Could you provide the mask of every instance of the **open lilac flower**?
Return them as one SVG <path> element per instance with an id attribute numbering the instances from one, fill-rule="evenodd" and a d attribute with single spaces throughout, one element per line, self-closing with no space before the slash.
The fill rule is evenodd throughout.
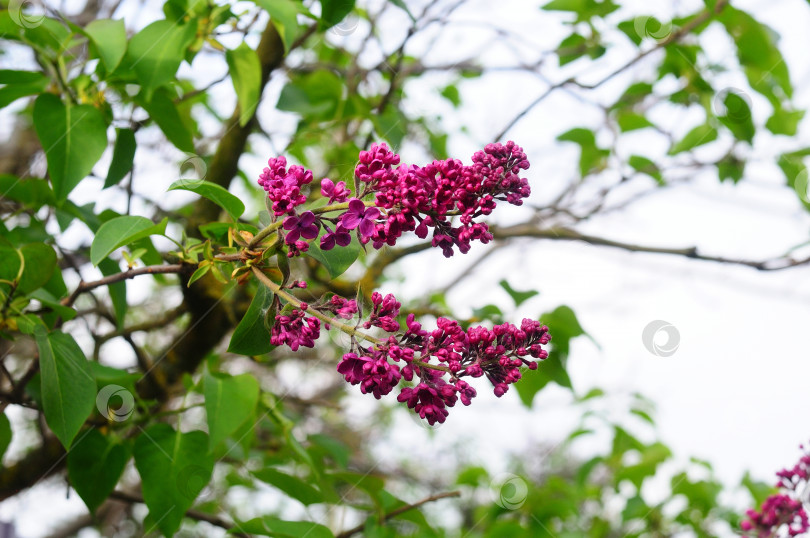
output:
<path id="1" fill-rule="evenodd" d="M 305 239 L 313 239 L 317 237 L 318 233 L 318 226 L 315 215 L 311 211 L 307 211 L 299 216 L 293 216 L 287 217 L 284 221 L 283 228 L 288 231 L 285 241 L 288 244 L 295 244 L 301 236 Z"/>
<path id="2" fill-rule="evenodd" d="M 329 231 L 321 237 L 320 246 L 322 250 L 332 250 L 337 243 L 338 246 L 345 247 L 351 242 L 351 236 L 349 232 L 342 224 L 338 224 L 334 231 Z"/>
<path id="3" fill-rule="evenodd" d="M 381 214 L 379 210 L 375 207 L 366 208 L 365 204 L 359 199 L 355 198 L 349 201 L 349 208 L 347 212 L 343 214 L 341 220 L 342 224 L 347 230 L 358 229 L 361 238 L 365 239 L 370 237 L 375 232 L 375 221 Z"/>
<path id="4" fill-rule="evenodd" d="M 321 194 L 325 197 L 329 197 L 329 204 L 345 202 L 350 194 L 349 190 L 346 186 L 345 182 L 340 181 L 336 184 L 328 178 L 324 178 L 321 182 Z"/>

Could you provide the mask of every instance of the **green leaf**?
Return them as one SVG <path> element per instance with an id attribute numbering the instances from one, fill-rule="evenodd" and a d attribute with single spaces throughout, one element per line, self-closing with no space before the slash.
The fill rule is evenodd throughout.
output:
<path id="1" fill-rule="evenodd" d="M 354 236 L 351 243 L 345 247 L 335 246 L 332 250 L 324 251 L 319 247 L 320 239 L 316 238 L 310 245 L 307 255 L 319 261 L 326 269 L 332 278 L 336 278 L 345 272 L 357 259 L 361 251 L 361 246 Z M 321 236 L 326 231 L 321 230 Z"/>
<path id="2" fill-rule="evenodd" d="M 682 152 L 691 150 L 696 147 L 710 142 L 716 140 L 717 136 L 717 132 L 715 128 L 708 124 L 703 124 L 694 128 L 685 135 L 683 139 L 673 145 L 669 151 L 669 155 L 675 155 Z"/>
<path id="3" fill-rule="evenodd" d="M 195 38 L 196 30 L 196 24 L 189 24 L 180 25 L 175 22 L 167 20 L 158 20 L 148 25 L 130 39 L 127 57 L 138 78 L 138 82 L 144 90 L 147 101 L 151 96 L 152 92 L 157 88 L 173 79 L 185 55 L 186 50 Z"/>
<path id="4" fill-rule="evenodd" d="M 325 30 L 341 22 L 353 9 L 355 4 L 355 0 L 321 0 L 322 11 L 320 25 L 320 30 Z"/>
<path id="5" fill-rule="evenodd" d="M 617 114 L 617 122 L 621 131 L 624 132 L 651 127 L 654 127 L 654 124 L 648 120 L 645 116 L 631 111 L 623 111 Z"/>
<path id="6" fill-rule="evenodd" d="M 118 183 L 132 170 L 136 148 L 136 141 L 134 131 L 130 129 L 122 128 L 124 129 L 116 129 L 116 141 L 114 146 L 112 159 L 104 185 L 105 189 Z"/>
<path id="7" fill-rule="evenodd" d="M 244 374 L 236 376 L 206 372 L 204 379 L 205 406 L 209 431 L 209 449 L 212 450 L 237 430 L 246 421 L 255 416 L 255 412 L 259 397 L 259 385 L 257 380 L 252 374 Z"/>
<path id="8" fill-rule="evenodd" d="M 5 70 L 0 70 L 0 84 L 6 84 L 6 86 L 0 89 L 0 109 L 23 97 L 38 94 L 44 91 L 51 81 L 50 78 L 39 72 L 29 71 Z"/>
<path id="9" fill-rule="evenodd" d="M 754 480 L 748 472 L 746 472 L 742 480 L 742 484 L 750 493 L 754 501 L 753 506 L 759 506 L 772 494 L 776 492 L 776 488 L 769 484 L 764 482 Z"/>
<path id="10" fill-rule="evenodd" d="M 752 120 L 751 110 L 747 101 L 742 95 L 732 91 L 728 91 L 724 97 L 723 104 L 724 114 L 717 117 L 721 123 L 727 127 L 738 140 L 743 140 L 751 143 L 755 133 L 755 127 Z"/>
<path id="11" fill-rule="evenodd" d="M 35 129 L 45 151 L 50 176 L 57 200 L 64 200 L 83 178 L 87 176 L 106 148 L 107 142 L 105 121 L 100 111 L 89 105 L 79 105 L 65 104 L 55 95 L 46 92 L 36 99 L 33 111 L 33 118 Z"/>
<path id="12" fill-rule="evenodd" d="M 83 30 L 89 37 L 103 63 L 107 73 L 112 73 L 121 61 L 125 54 L 127 46 L 127 39 L 125 25 L 123 20 L 92 20 Z"/>
<path id="13" fill-rule="evenodd" d="M 410 18 L 413 23 L 416 19 L 409 9 L 405 1 L 403 0 L 389 0 L 390 3 L 396 6 L 404 11 Z"/>
<path id="14" fill-rule="evenodd" d="M 297 21 L 297 15 L 303 12 L 303 6 L 291 0 L 254 0 L 258 6 L 267 11 L 283 42 L 285 47 L 285 51 L 289 52 L 293 44 L 301 33 L 301 28 Z"/>
<path id="15" fill-rule="evenodd" d="M 3 457 L 12 439 L 12 431 L 8 417 L 4 413 L 0 413 L 0 462 L 2 462 Z"/>
<path id="16" fill-rule="evenodd" d="M 125 316 L 128 309 L 126 289 L 126 281 L 122 280 L 108 285 L 108 290 L 112 302 L 117 327 L 120 331 L 124 326 Z M 98 264 L 98 266 L 104 276 L 110 276 L 121 272 L 118 263 L 108 258 L 104 258 Z"/>
<path id="17" fill-rule="evenodd" d="M 192 135 L 186 127 L 168 90 L 164 88 L 160 88 L 153 92 L 149 100 L 141 103 L 143 107 L 149 114 L 151 118 L 160 127 L 167 139 L 179 149 L 185 152 L 193 152 L 194 148 L 193 139 Z"/>
<path id="18" fill-rule="evenodd" d="M 637 155 L 631 155 L 628 160 L 628 164 L 639 173 L 645 174 L 653 178 L 660 185 L 666 184 L 661 173 L 661 172 L 656 163 L 646 157 Z"/>
<path id="19" fill-rule="evenodd" d="M 103 435 L 96 429 L 91 429 L 72 447 L 67 456 L 67 466 L 70 483 L 85 503 L 93 515 L 96 510 L 108 497 L 118 482 L 130 457 L 130 450 L 129 445 L 120 443 L 110 435 Z"/>
<path id="20" fill-rule="evenodd" d="M 452 104 L 454 108 L 458 108 L 461 104 L 461 97 L 458 88 L 455 84 L 451 84 L 441 89 L 440 95 L 446 99 Z"/>
<path id="21" fill-rule="evenodd" d="M 215 203 L 223 209 L 235 220 L 239 218 L 245 211 L 245 207 L 242 201 L 237 197 L 229 192 L 224 188 L 214 183 L 203 180 L 189 179 L 181 179 L 171 184 L 168 190 L 184 190 L 193 192 Z"/>
<path id="22" fill-rule="evenodd" d="M 66 449 L 70 448 L 72 442 L 81 427 L 95 406 L 96 392 L 96 384 L 92 376 L 89 364 L 80 348 L 71 335 L 56 331 L 48 334 L 40 326 L 35 335 L 39 352 L 41 376 L 41 388 L 45 418 L 48 425 Z"/>
<path id="23" fill-rule="evenodd" d="M 592 172 L 598 172 L 604 169 L 607 164 L 607 157 L 611 154 L 609 150 L 599 148 L 596 144 L 595 134 L 592 130 L 584 128 L 574 128 L 556 137 L 558 141 L 568 141 L 573 142 L 579 145 L 581 150 L 579 165 L 581 176 L 584 177 Z"/>
<path id="24" fill-rule="evenodd" d="M 153 235 L 163 235 L 168 221 L 165 217 L 160 223 L 155 224 L 147 218 L 139 216 L 122 216 L 111 219 L 100 226 L 91 244 L 90 257 L 91 262 L 96 265 L 119 247 L 135 242 L 139 239 Z"/>
<path id="25" fill-rule="evenodd" d="M 556 50 L 559 62 L 559 66 L 563 66 L 576 60 L 584 55 L 588 49 L 587 41 L 585 37 L 577 33 L 573 33 L 561 41 Z"/>
<path id="26" fill-rule="evenodd" d="M 559 11 L 572 12 L 577 14 L 576 22 L 584 22 L 588 21 L 593 17 L 604 17 L 609 14 L 618 9 L 620 7 L 609 0 L 600 1 L 596 0 L 552 0 L 540 8 L 547 11 Z"/>
<path id="27" fill-rule="evenodd" d="M 325 70 L 320 70 L 293 78 L 282 90 L 277 103 L 277 108 L 284 111 L 293 112 L 306 117 L 323 120 L 334 119 L 343 97 L 344 83 L 337 75 Z"/>
<path id="28" fill-rule="evenodd" d="M 3 197 L 8 199 L 17 201 L 34 209 L 38 209 L 44 205 L 55 205 L 55 197 L 47 181 L 39 178 L 20 178 L 14 175 L 0 174 L 0 191 Z"/>
<path id="29" fill-rule="evenodd" d="M 252 118 L 261 96 L 261 67 L 257 53 L 243 41 L 236 49 L 226 51 L 226 59 L 233 84 L 236 93 L 240 111 L 239 122 L 240 126 L 244 126 Z"/>
<path id="30" fill-rule="evenodd" d="M 513 300 L 516 306 L 518 306 L 527 300 L 539 294 L 539 292 L 535 290 L 519 291 L 513 289 L 506 279 L 502 279 L 504 280 L 499 281 L 499 285 L 508 293 Z"/>
<path id="31" fill-rule="evenodd" d="M 796 136 L 798 125 L 805 115 L 805 110 L 786 110 L 780 107 L 776 109 L 770 118 L 766 121 L 766 128 L 774 134 L 778 134 L 790 136 Z"/>
<path id="32" fill-rule="evenodd" d="M 158 423 L 150 426 L 142 432 L 136 440 L 133 452 L 135 460 L 135 465 L 142 479 L 142 493 L 152 519 L 165 536 L 172 536 L 179 528 L 186 512 L 203 489 L 210 481 L 214 465 L 214 461 L 208 452 L 208 437 L 204 432 L 196 431 L 181 433 L 165 423 Z"/>
<path id="33" fill-rule="evenodd" d="M 271 468 L 265 468 L 252 473 L 256 478 L 277 488 L 286 494 L 286 495 L 299 501 L 306 506 L 323 502 L 323 495 L 315 488 L 297 477 L 286 474 Z"/>
<path id="34" fill-rule="evenodd" d="M 52 247 L 42 243 L 36 243 L 23 246 L 20 250 L 23 256 L 25 266 L 18 285 L 19 290 L 25 293 L 29 293 L 43 286 L 51 279 L 57 264 L 57 257 Z M 16 255 L 14 258 L 19 259 Z"/>
<path id="35" fill-rule="evenodd" d="M 269 536 L 277 538 L 297 538 L 306 536 L 308 538 L 334 538 L 334 534 L 326 527 L 322 525 L 310 522 L 296 521 L 286 521 L 270 516 L 264 516 L 259 518 L 255 518 L 238 524 L 228 532 L 235 533 L 239 532 L 264 536 Z"/>
<path id="36" fill-rule="evenodd" d="M 251 356 L 262 355 L 271 351 L 275 347 L 270 344 L 270 335 L 264 326 L 263 313 L 269 309 L 273 299 L 273 293 L 264 286 L 259 286 L 246 313 L 235 329 L 229 344 L 228 352 Z"/>

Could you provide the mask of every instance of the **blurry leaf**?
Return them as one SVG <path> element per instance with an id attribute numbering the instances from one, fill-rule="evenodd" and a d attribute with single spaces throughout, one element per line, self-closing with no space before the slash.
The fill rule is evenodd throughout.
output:
<path id="1" fill-rule="evenodd" d="M 104 185 L 105 189 L 117 184 L 129 173 L 133 166 L 135 152 L 136 150 L 136 141 L 133 129 L 116 129 L 116 141 L 114 147 L 112 159 Z"/>
<path id="2" fill-rule="evenodd" d="M 126 313 L 128 309 L 127 299 L 126 284 L 124 280 L 107 285 L 113 307 L 116 323 L 118 330 L 123 329 Z M 120 268 L 118 263 L 108 258 L 104 258 L 97 265 L 105 277 L 113 275 L 121 272 Z"/>
<path id="3" fill-rule="evenodd" d="M 267 11 L 283 42 L 285 47 L 285 51 L 289 52 L 293 44 L 301 33 L 301 28 L 297 21 L 298 14 L 303 12 L 304 9 L 302 5 L 291 0 L 254 0 L 257 5 Z"/>
<path id="4" fill-rule="evenodd" d="M 97 20 L 92 21 L 84 28 L 84 32 L 88 35 L 93 45 L 97 51 L 107 72 L 109 73 L 113 72 L 121 61 L 125 54 L 127 46 L 127 38 L 124 20 Z"/>
<path id="5" fill-rule="evenodd" d="M 786 110 L 780 107 L 776 109 L 770 118 L 766 121 L 766 128 L 774 134 L 778 134 L 790 136 L 796 136 L 798 125 L 805 115 L 805 110 Z"/>
<path id="6" fill-rule="evenodd" d="M 703 124 L 694 128 L 685 135 L 683 139 L 673 145 L 668 154 L 673 155 L 687 151 L 699 146 L 710 142 L 716 140 L 717 136 L 717 132 L 715 128 L 708 124 Z"/>
<path id="7" fill-rule="evenodd" d="M 39 351 L 43 408 L 47 424 L 67 450 L 95 406 L 96 394 L 96 384 L 91 374 L 89 364 L 75 340 L 70 335 L 57 331 L 47 334 L 44 329 L 36 330 L 36 340 Z"/>
<path id="8" fill-rule="evenodd" d="M 355 4 L 355 0 L 321 0 L 322 12 L 321 19 L 320 30 L 325 30 L 341 22 L 353 9 Z"/>
<path id="9" fill-rule="evenodd" d="M 5 412 L 0 413 L 0 462 L 2 462 L 3 457 L 11 441 L 12 437 L 12 431 L 9 420 L 5 414 Z"/>
<path id="10" fill-rule="evenodd" d="M 284 86 L 278 99 L 277 108 L 284 111 L 297 113 L 302 116 L 323 120 L 334 119 L 343 96 L 343 81 L 335 74 L 325 70 L 318 70 L 311 73 L 295 77 Z"/>
<path id="11" fill-rule="evenodd" d="M 752 120 L 751 111 L 747 101 L 743 96 L 732 91 L 728 91 L 724 97 L 723 102 L 724 114 L 717 117 L 721 123 L 727 127 L 738 140 L 743 140 L 751 143 L 755 133 L 755 128 Z"/>
<path id="12" fill-rule="evenodd" d="M 616 118 L 620 129 L 622 132 L 626 132 L 649 127 L 654 127 L 654 124 L 651 122 L 643 115 L 628 111 L 623 111 L 618 113 Z"/>
<path id="13" fill-rule="evenodd" d="M 348 446 L 338 440 L 323 434 L 313 434 L 308 436 L 311 445 L 321 448 L 331 456 L 340 467 L 345 468 L 348 466 L 351 454 L 351 451 Z"/>
<path id="14" fill-rule="evenodd" d="M 505 279 L 499 280 L 499 285 L 508 293 L 513 300 L 516 306 L 520 306 L 524 302 L 529 299 L 540 294 L 537 290 L 518 291 L 513 289 L 509 283 Z"/>
<path id="15" fill-rule="evenodd" d="M 584 177 L 592 172 L 599 172 L 605 168 L 610 151 L 606 149 L 599 148 L 596 144 L 595 133 L 591 130 L 584 128 L 574 128 L 556 137 L 558 141 L 568 141 L 573 142 L 579 145 L 581 150 L 579 165 L 581 177 Z"/>
<path id="16" fill-rule="evenodd" d="M 100 226 L 92 242 L 90 252 L 90 261 L 97 266 L 101 261 L 118 248 L 134 242 L 139 239 L 153 235 L 163 235 L 168 221 L 165 217 L 159 224 L 154 224 L 151 220 L 140 216 L 122 216 L 111 219 Z"/>
<path id="17" fill-rule="evenodd" d="M 299 501 L 306 506 L 323 502 L 323 497 L 321 493 L 312 486 L 298 478 L 278 471 L 269 467 L 252 472 L 256 478 L 277 488 L 286 494 L 286 495 Z"/>
<path id="18" fill-rule="evenodd" d="M 33 111 L 33 119 L 37 134 L 45 151 L 51 180 L 57 200 L 65 200 L 71 191 L 91 172 L 107 145 L 106 124 L 100 111 L 89 105 L 79 105 L 65 104 L 54 94 L 44 94 L 36 99 Z"/>
<path id="19" fill-rule="evenodd" d="M 588 21 L 593 17 L 604 17 L 620 7 L 610 0 L 553 0 L 542 6 L 542 9 L 548 11 L 565 11 L 578 14 L 575 22 L 584 22 Z"/>
<path id="20" fill-rule="evenodd" d="M 244 126 L 252 117 L 260 99 L 261 93 L 261 67 L 257 53 L 243 41 L 236 49 L 226 51 L 226 59 L 233 84 L 236 93 L 240 111 L 239 120 L 240 126 Z"/>
<path id="21" fill-rule="evenodd" d="M 458 108 L 461 104 L 461 100 L 460 93 L 456 84 L 450 84 L 443 88 L 440 95 L 446 99 L 452 104 L 454 108 Z"/>
<path id="22" fill-rule="evenodd" d="M 617 470 L 615 477 L 616 484 L 618 484 L 623 480 L 628 480 L 635 485 L 637 489 L 640 489 L 645 479 L 655 475 L 659 465 L 671 457 L 671 450 L 661 443 L 653 443 L 652 445 L 645 447 L 641 451 L 641 458 L 639 463 L 625 466 Z"/>
<path id="23" fill-rule="evenodd" d="M 150 117 L 160 128 L 169 141 L 182 151 L 189 153 L 194 151 L 193 136 L 186 127 L 171 96 L 169 91 L 163 88 L 159 88 L 151 94 L 151 99 L 141 103 L 144 109 L 149 113 Z"/>
<path id="24" fill-rule="evenodd" d="M 40 72 L 28 71 L 6 70 L 0 70 L 0 84 L 5 84 L 6 86 L 0 89 L 0 110 L 20 98 L 38 94 L 44 91 L 51 81 L 51 79 Z"/>
<path id="25" fill-rule="evenodd" d="M 628 160 L 628 164 L 638 172 L 645 174 L 653 178 L 660 185 L 666 184 L 660 170 L 655 162 L 645 157 L 637 155 L 631 155 Z"/>
<path id="26" fill-rule="evenodd" d="M 95 429 L 90 429 L 69 451 L 67 457 L 68 476 L 73 487 L 85 503 L 92 514 L 109 496 L 118 482 L 130 457 L 130 450 L 128 444 L 123 444 L 114 439 L 110 434 L 104 435 Z"/>
<path id="27" fill-rule="evenodd" d="M 176 73 L 185 56 L 186 49 L 193 41 L 197 30 L 196 23 L 179 24 L 173 21 L 165 20 L 158 20 L 148 25 L 131 38 L 127 53 L 127 57 L 138 78 L 138 82 L 144 90 L 144 94 L 147 101 L 151 100 L 151 95 L 154 90 L 175 78 Z"/>
<path id="28" fill-rule="evenodd" d="M 43 286 L 51 279 L 57 264 L 57 257 L 52 247 L 42 243 L 36 243 L 23 246 L 20 250 L 24 260 L 25 265 L 18 286 L 19 290 L 24 293 L 29 293 Z M 15 255 L 9 260 L 19 262 L 19 257 Z"/>
<path id="29" fill-rule="evenodd" d="M 401 146 L 403 140 L 407 134 L 407 130 L 408 120 L 397 107 L 388 107 L 380 114 L 376 114 L 371 117 L 378 135 L 389 141 L 392 148 L 397 148 Z"/>
<path id="30" fill-rule="evenodd" d="M 204 432 L 196 431 L 181 433 L 165 423 L 155 423 L 143 430 L 136 440 L 133 452 L 136 466 L 142 480 L 142 493 L 145 502 L 155 523 L 165 536 L 172 536 L 179 528 L 186 512 L 203 489 L 210 481 L 214 465 L 212 457 L 208 455 L 208 437 Z"/>
<path id="31" fill-rule="evenodd" d="M 771 495 L 778 491 L 771 485 L 764 482 L 754 480 L 751 476 L 749 472 L 746 472 L 742 480 L 742 484 L 750 493 L 753 499 L 753 505 L 759 507 Z"/>
<path id="32" fill-rule="evenodd" d="M 251 356 L 262 355 L 270 352 L 273 348 L 270 342 L 270 335 L 264 326 L 263 313 L 269 309 L 273 299 L 273 294 L 266 286 L 260 285 L 257 290 L 244 316 L 235 329 L 228 347 L 228 352 Z"/>
<path id="33" fill-rule="evenodd" d="M 727 179 L 731 179 L 733 183 L 736 183 L 742 179 L 744 171 L 745 161 L 739 159 L 731 155 L 724 158 L 717 163 L 718 175 L 721 182 Z"/>
<path id="34" fill-rule="evenodd" d="M 298 538 L 306 536 L 308 538 L 334 538 L 333 533 L 326 527 L 322 525 L 310 522 L 298 521 L 286 521 L 270 516 L 265 516 L 238 523 L 229 533 L 245 533 L 278 538 Z"/>
<path id="35" fill-rule="evenodd" d="M 236 221 L 244 212 L 245 208 L 244 203 L 237 197 L 215 183 L 203 180 L 195 180 L 181 179 L 171 184 L 168 190 L 186 190 L 197 194 L 215 203 L 223 209 Z"/>
<path id="36" fill-rule="evenodd" d="M 0 174 L 0 191 L 4 198 L 17 201 L 36 210 L 46 204 L 50 205 L 55 204 L 55 198 L 53 193 L 47 180 L 38 178 L 20 178 L 16 176 L 4 174 Z"/>
<path id="37" fill-rule="evenodd" d="M 561 67 L 580 58 L 587 52 L 588 48 L 587 42 L 585 37 L 577 33 L 573 33 L 561 41 L 557 48 L 556 52 L 558 56 L 559 66 Z"/>
<path id="38" fill-rule="evenodd" d="M 410 18 L 412 22 L 415 22 L 416 20 L 412 13 L 410 11 L 406 4 L 405 0 L 389 0 L 390 3 L 396 6 L 405 11 Z"/>
<path id="39" fill-rule="evenodd" d="M 244 374 L 236 376 L 207 372 L 204 376 L 204 384 L 205 406 L 209 431 L 210 451 L 232 434 L 247 420 L 255 415 L 255 411 L 259 398 L 259 385 L 257 380 L 252 374 Z"/>

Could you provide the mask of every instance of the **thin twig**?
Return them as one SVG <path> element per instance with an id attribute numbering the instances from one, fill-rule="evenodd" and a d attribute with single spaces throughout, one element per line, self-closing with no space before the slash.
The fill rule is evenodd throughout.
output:
<path id="1" fill-rule="evenodd" d="M 457 497 L 461 495 L 460 491 L 451 491 L 430 496 L 415 503 L 406 505 L 391 511 L 382 517 L 383 522 L 393 518 L 411 510 L 415 509 L 427 503 L 446 498 Z M 365 523 L 359 525 L 336 535 L 336 538 L 347 538 L 355 534 L 362 532 L 365 527 Z"/>

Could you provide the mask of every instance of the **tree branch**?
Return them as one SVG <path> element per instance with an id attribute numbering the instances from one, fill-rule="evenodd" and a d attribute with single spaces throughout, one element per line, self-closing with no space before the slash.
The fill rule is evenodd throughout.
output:
<path id="1" fill-rule="evenodd" d="M 136 277 L 145 274 L 158 274 L 179 273 L 187 267 L 182 264 L 173 264 L 171 265 L 162 265 L 150 266 L 127 270 L 123 272 L 108 276 L 97 281 L 87 282 L 82 281 L 77 287 L 71 295 L 61 301 L 62 306 L 71 306 L 80 295 L 93 289 Z"/>
<path id="2" fill-rule="evenodd" d="M 433 502 L 441 499 L 460 496 L 460 491 L 451 491 L 430 496 L 415 503 L 406 505 L 391 511 L 383 516 L 381 520 L 386 521 L 430 502 Z M 336 538 L 347 538 L 355 534 L 362 532 L 365 527 L 365 523 L 359 525 L 336 535 Z"/>

